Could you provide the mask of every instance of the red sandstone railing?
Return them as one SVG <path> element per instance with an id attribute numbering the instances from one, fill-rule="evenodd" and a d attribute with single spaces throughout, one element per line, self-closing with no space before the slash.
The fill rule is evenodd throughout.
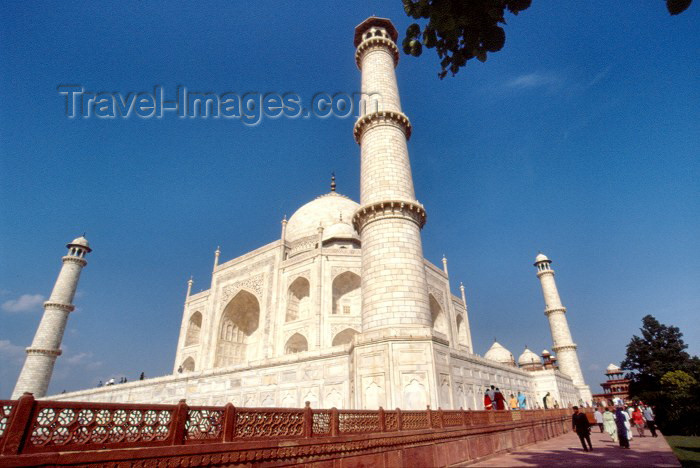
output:
<path id="1" fill-rule="evenodd" d="M 188 406 L 183 399 L 176 405 L 165 405 L 38 401 L 30 394 L 25 394 L 18 401 L 0 400 L 0 456 L 140 447 L 152 447 L 284 438 L 333 437 L 347 435 L 482 426 L 518 421 L 561 419 L 571 413 L 568 409 L 500 411 L 430 410 L 419 411 L 385 410 L 365 410 L 311 409 L 308 403 L 301 409 L 269 408 L 236 408 L 230 403 L 223 407 L 203 406 Z"/>

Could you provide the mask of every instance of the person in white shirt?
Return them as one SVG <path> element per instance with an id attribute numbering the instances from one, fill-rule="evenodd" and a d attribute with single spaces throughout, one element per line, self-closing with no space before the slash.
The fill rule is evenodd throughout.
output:
<path id="1" fill-rule="evenodd" d="M 603 416 L 598 407 L 597 406 L 594 415 L 595 421 L 599 428 L 601 433 L 603 433 L 604 429 Z"/>

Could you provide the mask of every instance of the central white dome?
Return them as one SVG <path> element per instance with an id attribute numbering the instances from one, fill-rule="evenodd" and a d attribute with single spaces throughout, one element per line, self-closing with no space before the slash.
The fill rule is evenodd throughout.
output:
<path id="1" fill-rule="evenodd" d="M 323 226 L 325 230 L 341 222 L 347 225 L 346 231 L 354 230 L 350 225 L 354 212 L 359 208 L 359 204 L 347 197 L 331 191 L 330 193 L 320 196 L 299 208 L 289 219 L 286 229 L 286 241 L 291 243 L 306 237 L 318 235 L 318 227 Z M 324 238 L 327 237 L 324 232 Z"/>

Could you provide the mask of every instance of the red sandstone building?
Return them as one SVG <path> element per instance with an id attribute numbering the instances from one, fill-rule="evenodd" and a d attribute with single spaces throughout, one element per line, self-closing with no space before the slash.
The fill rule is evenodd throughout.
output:
<path id="1" fill-rule="evenodd" d="M 600 384 L 604 391 L 603 393 L 593 395 L 594 402 L 599 402 L 607 405 L 611 405 L 615 403 L 613 400 L 618 398 L 625 402 L 629 399 L 629 379 L 624 378 L 622 370 L 617 366 L 611 363 L 606 370 L 607 381 Z"/>

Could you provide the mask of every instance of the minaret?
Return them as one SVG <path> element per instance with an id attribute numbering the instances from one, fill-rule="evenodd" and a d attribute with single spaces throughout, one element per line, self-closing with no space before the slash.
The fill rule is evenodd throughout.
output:
<path id="1" fill-rule="evenodd" d="M 566 310 L 560 299 L 554 278 L 554 272 L 551 268 L 551 261 L 544 254 L 540 253 L 536 257 L 534 265 L 537 269 L 537 275 L 540 280 L 545 303 L 545 314 L 548 318 L 553 341 L 552 349 L 556 356 L 560 370 L 571 377 L 580 394 L 581 398 L 586 402 L 592 402 L 592 395 L 590 389 L 585 383 L 577 354 L 577 347 L 572 338 L 566 317 Z"/>
<path id="2" fill-rule="evenodd" d="M 215 256 L 213 269 L 215 270 L 217 267 L 219 263 L 219 258 L 221 253 L 220 248 L 218 245 L 217 248 L 215 252 Z"/>
<path id="3" fill-rule="evenodd" d="M 191 275 L 188 281 L 187 280 L 187 285 L 186 300 L 188 300 L 191 295 L 191 292 L 193 284 L 193 278 Z"/>
<path id="4" fill-rule="evenodd" d="M 397 31 L 388 19 L 370 17 L 355 28 L 356 62 L 362 73 L 363 112 L 354 127 L 354 136 L 361 148 L 361 206 L 353 216 L 353 224 L 360 234 L 362 243 L 362 321 L 363 333 L 385 329 L 397 334 L 402 329 L 430 328 L 432 324 L 428 295 L 420 231 L 426 220 L 425 209 L 415 198 L 407 145 L 411 132 L 411 126 L 407 116 L 402 113 L 395 71 L 399 56 L 396 44 Z"/>
<path id="5" fill-rule="evenodd" d="M 467 335 L 467 341 L 469 349 L 469 352 L 473 353 L 474 351 L 472 340 L 470 324 L 468 313 L 468 307 L 466 301 L 465 288 L 462 282 L 460 282 L 460 290 L 461 296 L 465 309 L 465 315 L 464 317 Z"/>
<path id="6" fill-rule="evenodd" d="M 16 400 L 25 392 L 33 393 L 36 398 L 45 396 L 52 374 L 56 358 L 62 353 L 60 347 L 69 313 L 75 309 L 72 303 L 82 269 L 87 263 L 84 257 L 91 251 L 87 238 L 80 236 L 67 245 L 68 253 L 62 259 L 63 264 L 49 299 L 44 304 L 44 313 L 31 346 L 26 349 L 27 356 L 11 398 Z"/>

